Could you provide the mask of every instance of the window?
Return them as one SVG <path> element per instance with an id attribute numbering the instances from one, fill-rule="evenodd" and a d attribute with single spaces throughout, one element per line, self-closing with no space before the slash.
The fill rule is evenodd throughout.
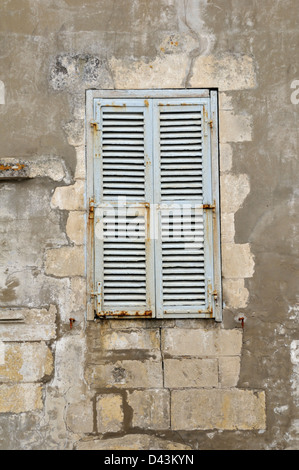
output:
<path id="1" fill-rule="evenodd" d="M 88 175 L 87 190 L 90 207 L 90 254 L 92 259 L 90 271 L 90 285 L 93 291 L 94 310 L 97 317 L 180 318 L 214 318 L 221 321 L 221 278 L 219 222 L 219 194 L 217 92 L 212 90 L 198 90 L 110 91 L 87 91 L 87 169 Z"/>

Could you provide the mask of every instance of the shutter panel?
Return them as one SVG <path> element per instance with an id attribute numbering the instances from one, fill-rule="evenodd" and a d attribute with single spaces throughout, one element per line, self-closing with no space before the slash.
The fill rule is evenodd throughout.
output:
<path id="1" fill-rule="evenodd" d="M 155 201 L 158 207 L 158 239 L 156 243 L 157 312 L 159 318 L 175 317 L 212 317 L 211 294 L 213 274 L 212 242 L 212 210 L 203 211 L 203 205 L 212 204 L 210 143 L 209 110 L 208 106 L 196 99 L 168 100 L 166 102 L 154 102 L 155 180 Z"/>
<path id="2" fill-rule="evenodd" d="M 147 101 L 134 99 L 114 100 L 101 99 L 95 101 L 95 113 L 99 128 L 94 159 L 95 165 L 94 177 L 95 201 L 95 282 L 99 289 L 98 316 L 154 316 L 154 264 L 153 243 L 150 237 L 150 206 L 153 200 L 151 120 L 152 116 L 151 105 Z"/>

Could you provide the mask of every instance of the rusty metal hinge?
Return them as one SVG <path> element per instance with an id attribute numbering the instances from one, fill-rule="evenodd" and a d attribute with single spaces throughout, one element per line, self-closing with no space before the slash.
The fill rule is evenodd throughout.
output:
<path id="1" fill-rule="evenodd" d="M 95 300 L 95 311 L 97 316 L 99 316 L 101 314 L 102 306 L 102 284 L 103 283 L 99 282 L 97 284 L 97 292 L 93 292 L 90 294 L 92 298 L 93 296 Z"/>
<path id="2" fill-rule="evenodd" d="M 95 205 L 94 202 L 94 198 L 90 198 L 89 203 L 89 219 L 94 219 L 94 209 Z"/>
<path id="3" fill-rule="evenodd" d="M 99 122 L 95 121 L 90 121 L 90 126 L 96 131 L 100 130 L 99 126 Z"/>
<path id="4" fill-rule="evenodd" d="M 208 279 L 207 284 L 207 290 L 209 302 L 210 307 L 212 307 L 213 303 L 213 300 L 216 305 L 217 305 L 218 299 L 218 293 L 216 289 L 213 289 L 212 282 L 212 280 L 210 279 Z"/>
<path id="5" fill-rule="evenodd" d="M 216 289 L 211 293 L 211 296 L 215 297 L 214 298 L 215 303 L 217 304 L 218 297 L 218 293 Z"/>
<path id="6" fill-rule="evenodd" d="M 204 210 L 213 210 L 215 213 L 216 208 L 216 204 L 215 203 L 213 204 L 204 204 L 203 207 Z"/>

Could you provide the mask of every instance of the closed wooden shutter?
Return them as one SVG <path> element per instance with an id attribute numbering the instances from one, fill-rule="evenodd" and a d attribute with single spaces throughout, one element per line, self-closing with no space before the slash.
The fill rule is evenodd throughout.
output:
<path id="1" fill-rule="evenodd" d="M 188 100 L 171 100 L 155 102 L 154 107 L 155 199 L 158 209 L 158 239 L 156 243 L 157 314 L 158 317 L 212 317 L 211 295 L 213 272 L 212 241 L 212 211 L 203 208 L 212 204 L 210 141 L 208 122 L 209 118 L 209 109 L 194 99 Z"/>
<path id="2" fill-rule="evenodd" d="M 153 243 L 150 237 L 150 210 L 153 199 L 151 120 L 151 109 L 149 103 L 142 100 L 132 100 L 99 100 L 96 105 L 98 132 L 95 159 L 94 185 L 95 192 L 95 283 L 98 289 L 98 316 L 154 316 L 154 264 Z"/>
<path id="3" fill-rule="evenodd" d="M 94 239 L 93 243 L 94 287 L 96 301 L 96 314 L 101 317 L 211 318 L 221 321 L 221 279 L 219 217 L 219 186 L 217 115 L 217 94 L 206 90 L 196 98 L 196 91 L 183 90 L 181 98 L 172 98 L 176 91 L 124 91 L 125 98 L 108 98 L 93 98 L 93 155 L 88 157 L 88 166 L 92 158 L 93 182 L 88 177 L 88 184 L 92 189 L 94 213 Z"/>

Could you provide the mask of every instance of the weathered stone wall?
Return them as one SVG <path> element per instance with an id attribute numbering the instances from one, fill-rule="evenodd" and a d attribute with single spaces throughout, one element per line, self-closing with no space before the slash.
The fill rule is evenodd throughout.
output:
<path id="1" fill-rule="evenodd" d="M 299 76 L 296 52 L 299 46 L 297 0 L 234 1 L 184 0 L 8 0 L 1 5 L 0 26 L 0 193 L 1 197 L 0 312 L 0 449 L 290 449 L 299 447 L 298 384 L 298 220 L 298 105 L 291 102 L 292 84 Z M 85 151 L 85 89 L 210 88 L 219 89 L 221 225 L 224 319 L 220 325 L 210 320 L 123 320 L 87 321 L 86 263 L 87 217 Z"/>

